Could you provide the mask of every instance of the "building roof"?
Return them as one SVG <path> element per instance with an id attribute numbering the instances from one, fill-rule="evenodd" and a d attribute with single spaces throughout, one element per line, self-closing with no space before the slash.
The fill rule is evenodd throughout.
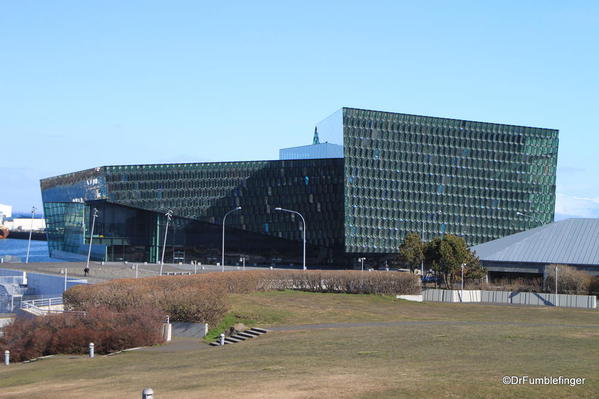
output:
<path id="1" fill-rule="evenodd" d="M 599 265 L 599 219 L 567 219 L 508 236 L 472 247 L 481 260 L 486 261 L 556 264 L 589 265 Z"/>

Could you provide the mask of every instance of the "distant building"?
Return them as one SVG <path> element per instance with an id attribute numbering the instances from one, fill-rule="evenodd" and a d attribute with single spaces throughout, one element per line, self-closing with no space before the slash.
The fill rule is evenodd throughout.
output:
<path id="1" fill-rule="evenodd" d="M 280 149 L 279 154 L 279 159 L 282 160 L 307 159 L 338 158 L 343 158 L 344 156 L 342 145 L 327 143 L 320 143 L 317 129 L 315 128 L 314 136 L 312 145 L 308 145 L 288 148 Z"/>
<path id="2" fill-rule="evenodd" d="M 599 219 L 566 219 L 485 243 L 472 247 L 483 264 L 487 268 L 491 275 L 543 275 L 545 266 L 552 264 L 559 264 L 570 265 L 594 275 L 599 275 Z"/>
<path id="3" fill-rule="evenodd" d="M 41 218 L 32 219 L 30 218 L 13 218 L 9 220 L 5 220 L 4 225 L 6 227 L 12 232 L 19 231 L 42 231 L 46 228 L 45 219 Z"/>
<path id="4" fill-rule="evenodd" d="M 552 221 L 554 216 L 558 130 L 526 127 L 348 108 L 343 108 L 318 124 L 312 145 L 283 149 L 279 160 L 259 161 L 105 166 L 44 179 L 41 184 L 51 257 L 69 253 L 85 256 L 92 222 L 91 209 L 96 208 L 100 211 L 94 230 L 92 257 L 99 260 L 159 261 L 166 222 L 164 214 L 169 209 L 175 213 L 169 229 L 165 260 L 219 261 L 223 215 L 237 206 L 243 209 L 228 216 L 226 250 L 231 256 L 227 263 L 237 262 L 241 254 L 250 256 L 248 263 L 297 264 L 301 259 L 302 226 L 300 218 L 275 210 L 279 207 L 300 212 L 305 217 L 309 264 L 351 267 L 361 255 L 373 262 L 396 254 L 406 232 L 419 232 L 426 240 L 447 233 L 464 236 L 469 244 L 478 244 Z"/>
<path id="5" fill-rule="evenodd" d="M 5 219 L 13 217 L 12 216 L 12 206 L 1 204 L 0 205 L 0 225 L 4 224 Z"/>

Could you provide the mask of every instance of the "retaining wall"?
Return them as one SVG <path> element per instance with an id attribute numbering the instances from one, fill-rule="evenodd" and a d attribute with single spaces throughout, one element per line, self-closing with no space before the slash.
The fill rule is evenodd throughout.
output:
<path id="1" fill-rule="evenodd" d="M 461 290 L 450 290 L 428 289 L 423 291 L 423 301 L 455 303 L 460 302 L 507 304 L 541 306 L 555 306 L 576 308 L 597 309 L 597 299 L 595 296 L 541 293 L 527 292 L 494 291 L 480 290 L 464 290 L 464 299 L 460 301 Z"/>

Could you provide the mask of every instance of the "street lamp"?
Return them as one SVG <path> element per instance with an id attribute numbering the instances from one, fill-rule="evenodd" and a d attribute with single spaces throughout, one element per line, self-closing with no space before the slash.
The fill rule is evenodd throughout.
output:
<path id="1" fill-rule="evenodd" d="M 164 260 L 167 237 L 169 223 L 173 215 L 173 211 L 172 210 L 168 210 L 165 214 L 166 218 L 167 216 L 167 221 L 165 231 L 163 246 L 161 259 L 160 274 L 161 276 L 163 272 L 163 270 Z"/>
<path id="2" fill-rule="evenodd" d="M 33 205 L 31 212 L 31 224 L 29 236 L 28 246 L 27 250 L 26 261 L 25 263 L 28 263 L 30 254 L 30 248 L 32 236 L 33 229 L 33 225 L 36 208 Z"/>
<path id="3" fill-rule="evenodd" d="M 280 207 L 276 207 L 275 210 L 280 211 L 291 213 L 299 215 L 302 220 L 303 224 L 303 270 L 306 270 L 306 225 L 304 217 L 298 212 L 296 211 L 285 209 Z"/>
<path id="4" fill-rule="evenodd" d="M 558 292 L 558 267 L 556 264 L 555 269 L 555 286 L 556 302 L 555 300 L 556 306 L 559 306 L 558 301 L 559 301 Z"/>
<path id="5" fill-rule="evenodd" d="M 221 271 L 224 272 L 225 249 L 225 225 L 226 217 L 231 213 L 243 209 L 239 206 L 229 211 L 224 215 L 222 225 L 222 237 L 221 266 Z"/>
<path id="6" fill-rule="evenodd" d="M 361 262 L 361 270 L 364 271 L 364 261 L 367 259 L 364 257 L 362 257 L 357 260 L 360 262 Z"/>
<path id="7" fill-rule="evenodd" d="M 425 219 L 423 219 L 422 222 L 422 242 L 423 244 L 425 240 L 424 235 L 425 237 Z M 421 260 L 421 279 L 425 278 L 424 277 L 424 256 Z"/>
<path id="8" fill-rule="evenodd" d="M 92 244 L 93 236 L 95 225 L 95 221 L 99 214 L 97 208 L 93 208 L 92 229 L 91 227 L 89 247 L 87 259 L 86 266 L 85 270 L 89 270 L 89 265 L 91 253 Z"/>
<path id="9" fill-rule="evenodd" d="M 461 302 L 465 301 L 464 300 L 464 269 L 465 265 L 463 262 L 461 265 Z"/>

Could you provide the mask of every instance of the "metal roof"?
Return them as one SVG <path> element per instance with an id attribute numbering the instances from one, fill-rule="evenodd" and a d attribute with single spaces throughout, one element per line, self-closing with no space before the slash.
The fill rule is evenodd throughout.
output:
<path id="1" fill-rule="evenodd" d="M 590 265 L 599 265 L 599 219 L 568 219 L 552 223 L 475 246 L 471 248 L 483 261 L 489 261 L 531 263 Z"/>

